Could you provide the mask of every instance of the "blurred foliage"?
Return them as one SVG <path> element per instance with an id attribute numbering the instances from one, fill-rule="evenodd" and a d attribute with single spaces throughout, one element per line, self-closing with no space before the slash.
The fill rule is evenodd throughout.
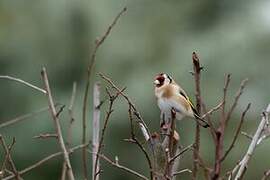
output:
<path id="1" fill-rule="evenodd" d="M 261 111 L 269 101 L 270 33 L 270 1 L 238 1 L 210 0 L 194 1 L 172 0 L 168 1 L 162 0 L 110 1 L 102 0 L 0 0 L 0 74 L 18 77 L 42 87 L 40 72 L 42 65 L 47 67 L 53 93 L 56 100 L 67 105 L 71 94 L 73 80 L 78 82 L 78 95 L 76 101 L 73 145 L 79 144 L 81 135 L 81 123 L 82 99 L 86 76 L 86 70 L 90 54 L 96 38 L 102 35 L 117 13 L 127 4 L 128 12 L 122 17 L 98 52 L 92 82 L 101 79 L 96 76 L 96 72 L 102 72 L 110 76 L 119 86 L 126 86 L 128 94 L 133 99 L 147 123 L 153 131 L 157 130 L 159 122 L 159 112 L 154 98 L 152 81 L 156 73 L 166 72 L 172 75 L 189 93 L 193 99 L 194 85 L 193 79 L 189 72 L 192 68 L 191 59 L 191 52 L 197 51 L 204 66 L 202 81 L 202 92 L 208 107 L 216 105 L 221 98 L 225 73 L 232 73 L 232 82 L 229 94 L 232 100 L 242 78 L 248 77 L 250 81 L 234 115 L 225 140 L 225 147 L 230 143 L 241 112 L 248 102 L 252 102 L 252 108 L 248 115 L 248 121 L 244 124 L 243 129 L 252 134 L 257 126 Z M 43 113 L 38 116 L 0 131 L 9 143 L 15 136 L 17 141 L 12 152 L 18 169 L 22 169 L 48 154 L 58 151 L 59 148 L 55 140 L 38 140 L 31 138 L 39 133 L 54 132 L 52 121 L 48 113 Z M 121 141 L 129 136 L 129 125 L 127 119 L 127 109 L 122 100 L 118 100 L 107 133 L 105 143 L 105 152 L 109 157 L 119 156 L 120 162 L 140 172 L 146 172 L 146 162 L 142 153 L 134 146 Z M 34 111 L 47 104 L 46 98 L 41 94 L 17 83 L 1 80 L 0 85 L 0 122 L 6 121 L 22 114 Z M 252 159 L 246 175 L 246 179 L 256 179 L 262 176 L 263 172 L 270 167 L 270 160 L 267 154 L 270 147 L 269 140 L 259 147 Z M 61 158 L 57 158 L 27 174 L 24 179 L 59 179 L 61 172 Z M 234 149 L 224 164 L 224 171 L 232 168 L 246 150 L 249 142 L 245 137 L 240 137 Z M 214 147 L 208 130 L 202 130 L 201 146 L 202 154 L 208 164 L 213 164 L 213 153 Z M 182 144 L 187 145 L 193 142 L 194 134 L 194 122 L 185 120 L 178 124 Z M 134 177 L 103 163 L 104 171 L 101 179 L 135 179 Z M 72 157 L 75 174 L 79 180 L 82 176 L 81 156 L 78 151 Z M 191 168 L 191 152 L 182 159 L 181 167 Z M 68 118 L 67 113 L 61 116 L 63 128 L 67 126 Z M 91 129 L 91 105 L 89 113 L 88 131 Z M 188 179 L 188 175 L 183 175 L 184 179 Z M 4 155 L 1 149 L 0 158 Z"/>

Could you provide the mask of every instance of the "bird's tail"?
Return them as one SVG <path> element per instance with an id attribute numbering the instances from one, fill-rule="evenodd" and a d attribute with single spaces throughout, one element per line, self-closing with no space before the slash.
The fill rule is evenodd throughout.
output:
<path id="1" fill-rule="evenodd" d="M 201 118 L 198 113 L 196 109 L 192 106 L 191 105 L 193 112 L 194 116 L 196 119 L 197 120 L 201 122 L 199 123 L 202 127 L 206 128 L 210 126 L 209 125 L 208 122 Z M 201 124 L 202 123 L 204 124 Z"/>
<path id="2" fill-rule="evenodd" d="M 194 116 L 196 119 L 197 120 L 198 120 L 204 124 L 199 123 L 202 127 L 207 128 L 209 127 L 209 125 L 207 121 L 206 121 L 196 114 L 194 114 Z"/>

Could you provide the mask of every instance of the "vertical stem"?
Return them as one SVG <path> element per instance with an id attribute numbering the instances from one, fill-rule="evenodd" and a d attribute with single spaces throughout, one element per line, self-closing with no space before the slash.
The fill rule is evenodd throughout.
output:
<path id="1" fill-rule="evenodd" d="M 214 172 L 212 176 L 212 180 L 215 180 L 219 178 L 221 170 L 221 159 L 223 152 L 223 146 L 225 130 L 226 122 L 226 114 L 225 109 L 227 93 L 227 90 L 230 82 L 231 76 L 232 75 L 228 74 L 225 79 L 225 82 L 223 90 L 223 103 L 221 109 L 221 117 L 218 129 L 215 132 L 216 135 L 214 136 L 216 137 L 215 142 L 215 157 Z"/>
<path id="2" fill-rule="evenodd" d="M 194 51 L 192 55 L 193 65 L 194 75 L 195 83 L 195 87 L 196 103 L 196 107 L 197 111 L 199 114 L 200 116 L 201 110 L 201 101 L 200 82 L 200 72 L 202 68 L 200 65 L 200 62 L 198 57 L 196 53 Z M 197 178 L 199 156 L 200 142 L 200 126 L 198 122 L 197 121 L 196 126 L 195 141 L 194 145 L 193 158 L 193 167 L 192 176 L 192 180 L 196 180 Z"/>
<path id="3" fill-rule="evenodd" d="M 99 48 L 105 40 L 109 35 L 112 29 L 116 24 L 119 19 L 123 13 L 127 11 L 127 9 L 125 6 L 117 15 L 107 29 L 100 39 L 98 39 L 96 40 L 94 49 L 92 54 L 91 55 L 87 69 L 87 78 L 86 85 L 84 93 L 83 107 L 82 118 L 82 144 L 85 144 L 86 142 L 86 125 L 88 98 L 88 94 L 90 86 L 90 82 L 91 74 L 96 58 L 96 54 Z M 83 167 L 84 179 L 87 179 L 87 156 L 86 147 L 84 147 L 82 151 L 82 157 Z"/>
<path id="4" fill-rule="evenodd" d="M 72 93 L 69 106 L 68 110 L 70 118 L 70 119 L 67 132 L 67 144 L 66 142 L 67 148 L 70 148 L 72 141 L 72 125 L 75 119 L 74 120 L 73 111 L 73 107 L 75 100 L 77 87 L 77 83 L 75 81 L 73 84 Z M 62 171 L 61 180 L 66 180 L 66 175 L 67 169 L 66 162 L 63 163 Z"/>
<path id="5" fill-rule="evenodd" d="M 93 134 L 92 135 L 92 152 L 93 150 L 92 159 L 92 165 L 93 163 L 92 170 L 92 179 L 94 179 L 96 175 L 96 180 L 99 180 L 99 174 L 95 175 L 100 170 L 99 165 L 99 161 L 98 159 L 96 160 L 97 156 L 96 156 L 98 149 L 99 139 L 100 121 L 100 85 L 99 83 L 95 83 L 94 85 L 93 96 L 93 115 L 92 130 Z M 97 161 L 97 167 L 95 171 L 95 166 L 94 166 L 96 161 Z"/>
<path id="6" fill-rule="evenodd" d="M 74 176 L 70 161 L 69 156 L 69 154 L 65 145 L 64 141 L 60 124 L 59 118 L 57 117 L 57 113 L 55 108 L 54 103 L 51 92 L 48 79 L 48 78 L 45 67 L 42 70 L 42 77 L 45 85 L 46 93 L 48 100 L 48 102 L 50 109 L 51 114 L 54 121 L 55 129 L 56 127 L 56 132 L 58 136 L 58 141 L 63 153 L 64 159 L 64 161 L 66 162 L 68 177 L 69 175 L 69 180 L 74 180 Z"/>

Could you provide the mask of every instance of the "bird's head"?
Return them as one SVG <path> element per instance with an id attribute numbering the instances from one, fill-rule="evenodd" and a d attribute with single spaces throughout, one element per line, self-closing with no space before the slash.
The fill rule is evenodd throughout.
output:
<path id="1" fill-rule="evenodd" d="M 155 87 L 160 87 L 164 85 L 168 85 L 168 84 L 172 83 L 173 79 L 169 75 L 164 73 L 161 73 L 156 76 L 154 81 Z"/>

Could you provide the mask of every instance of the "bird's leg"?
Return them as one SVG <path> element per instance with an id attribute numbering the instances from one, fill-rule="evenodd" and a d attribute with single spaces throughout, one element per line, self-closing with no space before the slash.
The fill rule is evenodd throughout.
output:
<path id="1" fill-rule="evenodd" d="M 167 114 L 165 112 L 161 112 L 160 126 L 161 134 L 167 136 L 169 136 L 169 132 L 168 131 L 170 128 L 171 124 Z"/>
<path id="2" fill-rule="evenodd" d="M 176 111 L 173 107 L 171 110 L 171 118 L 174 119 L 176 118 Z"/>
<path id="3" fill-rule="evenodd" d="M 160 126 L 161 128 L 166 124 L 165 119 L 165 113 L 163 112 L 161 112 L 160 121 Z"/>

